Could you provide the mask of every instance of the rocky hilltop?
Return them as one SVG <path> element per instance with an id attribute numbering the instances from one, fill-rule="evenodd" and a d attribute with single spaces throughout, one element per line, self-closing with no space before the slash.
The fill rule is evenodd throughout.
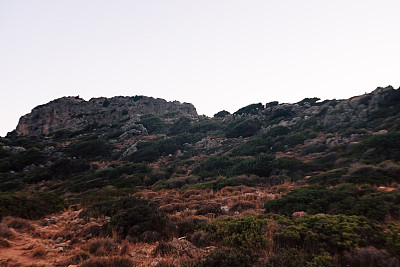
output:
<path id="1" fill-rule="evenodd" d="M 160 115 L 167 113 L 175 113 L 192 117 L 196 117 L 197 113 L 195 108 L 192 104 L 186 103 L 181 103 L 177 101 L 169 102 L 163 99 L 142 96 L 126 97 L 119 96 L 110 98 L 93 98 L 88 101 L 78 97 L 65 97 L 54 100 L 44 105 L 39 106 L 33 109 L 32 112 L 20 118 L 16 131 L 18 135 L 37 135 L 48 134 L 63 130 L 81 130 L 91 124 L 106 125 L 111 126 L 112 124 L 124 121 L 126 125 L 130 125 L 139 120 L 141 115 L 151 114 Z"/>

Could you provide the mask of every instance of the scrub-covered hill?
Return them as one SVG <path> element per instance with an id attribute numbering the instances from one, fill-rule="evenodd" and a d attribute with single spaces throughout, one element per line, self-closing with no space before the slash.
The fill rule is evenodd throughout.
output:
<path id="1" fill-rule="evenodd" d="M 344 100 L 323 100 L 308 98 L 293 104 L 275 102 L 250 104 L 231 114 L 223 110 L 212 117 L 198 116 L 193 105 L 140 96 L 132 97 L 99 98 L 88 101 L 73 97 L 62 98 L 38 107 L 20 119 L 17 129 L 0 140 L 0 217 L 3 221 L 0 230 L 0 250 L 14 251 L 18 238 L 29 237 L 46 250 L 46 237 L 53 241 L 48 243 L 49 251 L 38 262 L 45 265 L 120 266 L 254 266 L 364 266 L 373 262 L 375 266 L 400 266 L 400 90 L 387 87 L 377 89 L 370 93 Z M 2 264 L 18 264 L 18 254 L 14 257 L 1 257 Z M 47 234 L 41 222 L 56 217 Z M 23 257 L 36 257 L 33 245 Z M 24 223 L 35 226 L 25 231 Z M 65 245 L 57 250 L 57 242 Z M 21 258 L 20 262 L 23 266 L 27 258 Z M 64 233 L 58 235 L 53 227 Z"/>

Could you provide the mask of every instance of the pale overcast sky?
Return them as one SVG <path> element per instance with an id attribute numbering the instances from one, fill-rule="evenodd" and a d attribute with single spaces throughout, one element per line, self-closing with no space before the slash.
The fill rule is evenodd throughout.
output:
<path id="1" fill-rule="evenodd" d="M 144 95 L 192 103 L 196 106 L 198 113 L 210 116 L 223 109 L 233 112 L 247 104 L 270 101 L 296 102 L 306 97 L 318 97 L 322 99 L 345 98 L 371 91 L 380 86 L 392 85 L 397 89 L 400 85 L 400 0 L 378 0 L 374 1 L 362 0 L 241 0 L 158 0 L 125 1 L 79 0 L 58 1 L 52 0 L 0 0 L 0 86 L 1 94 L 0 117 L 0 136 L 16 128 L 19 117 L 27 113 L 36 106 L 63 96 L 79 95 L 87 100 L 93 97 L 123 95 Z"/>

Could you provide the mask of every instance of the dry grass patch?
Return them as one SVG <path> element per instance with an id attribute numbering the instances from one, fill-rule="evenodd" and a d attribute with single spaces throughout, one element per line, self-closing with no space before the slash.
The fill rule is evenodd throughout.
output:
<path id="1" fill-rule="evenodd" d="M 40 245 L 41 246 L 37 246 L 33 249 L 32 254 L 32 256 L 35 258 L 45 258 L 48 253 L 48 251 L 45 247 Z"/>
<path id="2" fill-rule="evenodd" d="M 89 253 L 96 256 L 106 256 L 114 254 L 118 251 L 118 246 L 112 239 L 108 238 L 97 238 L 89 241 L 86 247 Z"/>
<path id="3" fill-rule="evenodd" d="M 12 239 L 14 237 L 14 233 L 9 228 L 6 224 L 2 223 L 0 223 L 0 237 L 8 239 Z"/>
<path id="4" fill-rule="evenodd" d="M 131 267 L 136 265 L 134 263 L 130 258 L 118 256 L 113 256 L 115 257 L 109 257 L 91 258 L 83 262 L 80 266 L 83 267 Z"/>

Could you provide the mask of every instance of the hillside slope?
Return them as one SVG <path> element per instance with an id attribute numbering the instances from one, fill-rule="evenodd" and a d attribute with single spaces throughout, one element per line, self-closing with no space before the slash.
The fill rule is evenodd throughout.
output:
<path id="1" fill-rule="evenodd" d="M 76 98 L 63 98 L 38 107 L 21 119 L 17 129 L 0 140 L 0 251 L 11 251 L 13 256 L 1 258 L 1 264 L 12 266 L 19 263 L 24 267 L 30 256 L 37 264 L 64 266 L 76 264 L 82 266 L 289 266 L 370 266 L 400 266 L 400 90 L 389 87 L 377 89 L 370 93 L 344 100 L 323 100 L 308 98 L 293 104 L 275 102 L 250 104 L 231 114 L 223 110 L 212 117 L 198 116 L 193 105 L 144 97 L 99 98 L 86 101 Z M 33 255 L 33 247 L 25 253 L 19 250 L 28 241 L 50 249 L 43 257 Z M 57 218 L 47 229 L 42 223 L 44 218 Z M 57 251 L 57 241 L 66 245 Z"/>

